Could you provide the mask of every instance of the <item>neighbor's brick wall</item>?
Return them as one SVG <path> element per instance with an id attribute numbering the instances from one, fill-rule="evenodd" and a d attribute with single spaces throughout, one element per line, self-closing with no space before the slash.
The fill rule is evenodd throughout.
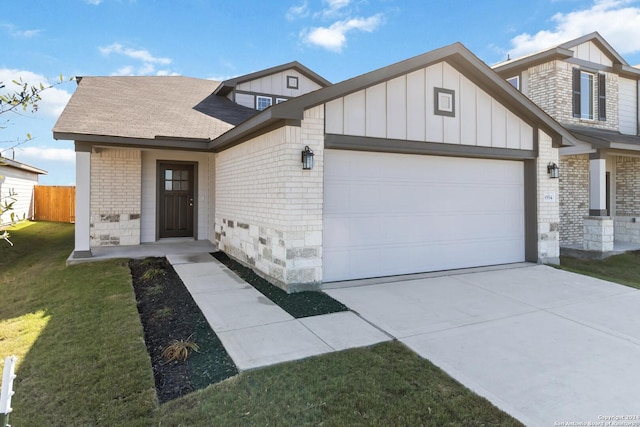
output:
<path id="1" fill-rule="evenodd" d="M 559 152 L 557 148 L 553 148 L 552 143 L 552 138 L 545 133 L 539 130 L 539 155 L 537 161 L 537 173 L 538 233 L 537 237 L 538 251 L 538 261 L 544 263 L 559 263 L 559 188 L 558 179 L 550 179 L 546 168 L 549 162 L 558 163 Z M 556 195 L 555 202 L 549 202 L 544 200 L 545 193 L 552 193 Z"/>
<path id="2" fill-rule="evenodd" d="M 626 217 L 631 217 L 640 216 L 640 158 L 632 157 L 627 157 L 617 156 L 615 164 L 616 180 L 616 216 Z"/>
<path id="3" fill-rule="evenodd" d="M 597 76 L 594 76 L 594 120 L 586 120 L 573 117 L 572 104 L 572 70 L 576 65 L 557 60 L 529 68 L 529 91 L 528 95 L 531 100 L 560 123 L 577 125 L 612 130 L 618 130 L 619 124 L 618 107 L 619 109 L 618 97 L 619 75 L 612 73 L 604 73 L 606 77 L 606 121 L 598 121 L 597 96 Z"/>
<path id="4" fill-rule="evenodd" d="M 140 243 L 141 170 L 141 150 L 129 149 L 101 149 L 96 153 L 91 153 L 91 190 L 90 247 L 103 246 L 136 245 Z"/>
<path id="5" fill-rule="evenodd" d="M 285 126 L 219 153 L 216 158 L 215 175 L 216 182 L 215 201 L 215 237 L 220 249 L 237 259 L 251 266 L 287 290 L 293 290 L 317 286 L 322 281 L 322 225 L 324 110 L 322 106 L 305 111 L 301 127 Z M 307 144 L 314 152 L 315 167 L 309 171 L 302 171 L 301 152 Z"/>
<path id="6" fill-rule="evenodd" d="M 589 157 L 586 153 L 585 155 L 563 156 L 559 162 L 560 172 L 559 182 L 560 200 L 560 244 L 565 245 L 582 244 L 584 231 L 583 222 L 584 217 L 589 216 Z"/>

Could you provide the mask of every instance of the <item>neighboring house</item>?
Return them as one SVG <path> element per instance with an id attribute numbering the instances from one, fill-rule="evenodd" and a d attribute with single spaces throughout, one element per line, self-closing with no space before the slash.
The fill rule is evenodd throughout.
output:
<path id="1" fill-rule="evenodd" d="M 559 217 L 558 180 L 550 178 L 546 165 L 558 161 L 558 147 L 573 145 L 574 137 L 460 44 L 454 44 L 333 85 L 296 62 L 220 83 L 181 77 L 86 77 L 79 80 L 79 85 L 54 128 L 54 138 L 75 140 L 77 159 L 77 199 L 75 257 L 88 257 L 95 246 L 132 245 L 174 237 L 206 239 L 288 291 L 317 287 L 323 282 L 519 262 L 559 262 Z M 302 154 L 307 146 L 314 154 L 313 169 L 303 169 Z"/>
<path id="2" fill-rule="evenodd" d="M 596 32 L 541 52 L 495 65 L 494 70 L 570 131 L 577 141 L 576 146 L 560 148 L 560 242 L 562 247 L 575 248 L 605 253 L 614 249 L 614 241 L 640 243 L 640 197 L 640 161 L 639 112 L 638 108 L 640 69 L 631 66 Z"/>
<path id="3" fill-rule="evenodd" d="M 0 215 L 0 225 L 4 225 L 9 224 L 15 221 L 26 219 L 33 219 L 34 211 L 33 198 L 34 186 L 38 184 L 39 175 L 48 174 L 45 171 L 11 159 L 5 158 L 0 156 L 0 196 L 2 207 L 7 203 L 13 203 L 12 209 Z"/>

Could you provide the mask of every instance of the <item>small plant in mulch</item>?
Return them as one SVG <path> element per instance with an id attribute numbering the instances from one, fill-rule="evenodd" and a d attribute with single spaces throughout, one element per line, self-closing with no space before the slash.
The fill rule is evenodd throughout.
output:
<path id="1" fill-rule="evenodd" d="M 295 318 L 301 318 L 345 311 L 349 311 L 348 307 L 332 298 L 328 295 L 319 291 L 307 291 L 289 294 L 258 275 L 251 269 L 228 257 L 225 253 L 219 251 L 211 254 L 213 256 L 261 293 Z"/>
<path id="2" fill-rule="evenodd" d="M 164 307 L 154 311 L 151 316 L 151 320 L 155 322 L 158 322 L 163 321 L 169 319 L 175 314 L 175 310 L 170 307 Z"/>
<path id="3" fill-rule="evenodd" d="M 195 342 L 191 341 L 192 336 L 185 339 L 173 340 L 168 346 L 164 348 L 161 355 L 166 362 L 179 361 L 186 361 L 190 353 L 193 351 L 197 352 L 199 350 L 199 346 Z"/>
<path id="4" fill-rule="evenodd" d="M 159 401 L 163 403 L 228 378 L 237 374 L 237 368 L 188 291 L 171 265 L 163 258 L 148 258 L 144 260 L 130 260 L 129 264 L 139 313 L 144 332 L 145 343 L 150 357 Z M 150 268 L 158 269 L 163 272 L 145 280 L 143 276 Z"/>
<path id="5" fill-rule="evenodd" d="M 151 268 L 147 269 L 141 277 L 141 279 L 145 281 L 149 281 L 163 274 L 165 270 L 160 268 L 154 267 Z"/>

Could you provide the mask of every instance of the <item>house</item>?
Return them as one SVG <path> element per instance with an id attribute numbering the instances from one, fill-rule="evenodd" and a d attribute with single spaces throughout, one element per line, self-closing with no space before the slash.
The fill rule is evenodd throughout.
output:
<path id="1" fill-rule="evenodd" d="M 315 288 L 325 282 L 520 262 L 559 262 L 559 181 L 550 176 L 547 165 L 559 162 L 559 148 L 573 146 L 575 137 L 460 44 L 456 43 L 333 85 L 296 62 L 219 83 L 182 77 L 84 77 L 53 129 L 55 139 L 75 140 L 77 163 L 76 241 L 73 257 L 90 257 L 94 246 L 133 245 L 173 238 L 205 239 L 287 291 Z M 313 155 L 313 166 L 303 168 L 303 152 Z"/>
<path id="2" fill-rule="evenodd" d="M 614 242 L 640 243 L 640 172 L 640 117 L 638 107 L 640 69 L 631 66 L 596 32 L 535 54 L 497 64 L 493 69 L 565 127 L 577 141 L 573 147 L 560 147 L 559 179 L 560 191 L 560 243 L 563 249 L 579 249 L 603 254 L 614 250 Z"/>
<path id="3" fill-rule="evenodd" d="M 33 219 L 34 211 L 33 197 L 34 188 L 38 183 L 39 175 L 44 175 L 48 173 L 43 170 L 12 159 L 5 158 L 0 156 L 0 204 L 5 207 L 5 203 L 12 204 L 12 208 L 0 215 L 0 226 L 6 225 L 24 219 Z"/>

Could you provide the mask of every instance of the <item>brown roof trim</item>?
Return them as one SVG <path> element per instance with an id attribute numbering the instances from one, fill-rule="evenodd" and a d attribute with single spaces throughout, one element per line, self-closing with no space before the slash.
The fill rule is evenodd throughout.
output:
<path id="1" fill-rule="evenodd" d="M 559 45 L 560 48 L 569 49 L 578 45 L 591 41 L 598 45 L 611 60 L 616 64 L 629 65 L 617 51 L 596 31 L 575 39 L 569 41 Z"/>
<path id="2" fill-rule="evenodd" d="M 573 51 L 564 48 L 554 47 L 554 48 L 519 58 L 510 60 L 493 65 L 492 68 L 501 75 L 510 77 L 528 68 L 557 59 L 568 59 L 573 57 Z"/>
<path id="3" fill-rule="evenodd" d="M 18 161 L 0 156 L 0 166 L 6 166 L 25 171 L 43 175 L 47 175 L 48 173 L 47 171 L 35 167 Z"/>
<path id="4" fill-rule="evenodd" d="M 159 136 L 154 139 L 134 138 L 104 135 L 53 132 L 53 135 L 55 140 L 72 140 L 79 142 L 88 143 L 92 145 L 101 145 L 125 147 L 136 148 L 173 149 L 196 151 L 207 151 L 209 140 L 203 140 L 192 138 L 168 137 Z"/>
<path id="5" fill-rule="evenodd" d="M 368 87 L 441 61 L 446 61 L 472 80 L 499 101 L 510 107 L 535 128 L 540 127 L 553 138 L 554 146 L 573 145 L 575 140 L 573 136 L 541 109 L 502 78 L 459 42 L 382 68 L 287 101 L 280 104 L 274 105 L 213 140 L 209 147 L 217 151 L 233 144 L 234 140 L 257 132 L 261 127 L 268 126 L 279 120 L 302 120 L 305 110 Z"/>
<path id="6" fill-rule="evenodd" d="M 246 81 L 253 80 L 272 74 L 292 69 L 296 70 L 321 86 L 326 87 L 331 85 L 331 82 L 330 82 L 315 72 L 296 61 L 291 62 L 237 77 L 223 81 L 213 93 L 217 95 L 225 96 L 235 88 L 238 84 Z"/>
<path id="7" fill-rule="evenodd" d="M 599 149 L 606 148 L 626 149 L 633 151 L 640 151 L 640 136 L 623 134 L 619 132 L 610 130 L 593 128 L 583 126 L 569 125 L 564 126 L 579 140 L 591 144 L 593 148 Z"/>

